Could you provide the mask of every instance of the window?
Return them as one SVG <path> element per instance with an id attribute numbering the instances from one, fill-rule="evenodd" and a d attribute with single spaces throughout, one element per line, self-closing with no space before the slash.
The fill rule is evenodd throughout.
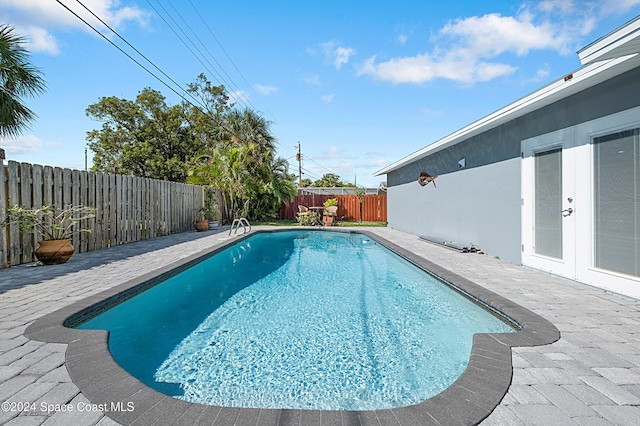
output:
<path id="1" fill-rule="evenodd" d="M 562 152 L 561 148 L 534 153 L 535 184 L 535 253 L 559 259 L 563 259 L 563 227 L 561 209 L 562 211 Z"/>
<path id="2" fill-rule="evenodd" d="M 599 268 L 633 275 L 640 276 L 640 129 L 633 129 L 594 138 L 594 250 L 594 265 Z"/>

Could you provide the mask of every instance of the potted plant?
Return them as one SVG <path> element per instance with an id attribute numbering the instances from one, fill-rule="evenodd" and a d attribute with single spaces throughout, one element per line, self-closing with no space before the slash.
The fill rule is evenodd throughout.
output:
<path id="1" fill-rule="evenodd" d="M 323 215 L 323 225 L 335 225 L 335 221 L 337 214 L 337 209 L 338 203 L 337 198 L 331 198 L 326 200 L 323 204 L 325 208 Z"/>
<path id="2" fill-rule="evenodd" d="M 214 191 L 208 189 L 206 193 L 206 198 L 204 206 L 202 210 L 204 217 L 208 222 L 208 229 L 214 229 L 218 227 L 221 215 L 216 201 L 214 198 Z"/>
<path id="3" fill-rule="evenodd" d="M 333 206 L 337 206 L 338 204 L 337 198 L 329 198 L 331 199 L 327 199 L 323 204 L 325 208 Z"/>
<path id="4" fill-rule="evenodd" d="M 196 212 L 195 223 L 195 227 L 198 232 L 202 232 L 208 230 L 209 224 L 208 226 L 208 221 L 205 217 L 204 212 L 204 207 L 202 208 Z"/>
<path id="5" fill-rule="evenodd" d="M 39 243 L 39 247 L 34 252 L 37 259 L 47 265 L 65 263 L 74 254 L 74 248 L 70 241 L 73 234 L 91 232 L 91 229 L 77 226 L 80 221 L 95 217 L 95 208 L 83 206 L 69 206 L 60 210 L 52 206 L 44 206 L 32 209 L 17 204 L 8 208 L 9 223 L 17 223 L 21 233 L 39 234 L 42 239 Z"/>

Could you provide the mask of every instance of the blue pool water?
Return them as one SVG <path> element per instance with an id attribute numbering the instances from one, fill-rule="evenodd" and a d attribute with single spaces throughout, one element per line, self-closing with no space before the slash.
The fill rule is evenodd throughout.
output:
<path id="1" fill-rule="evenodd" d="M 110 330 L 109 348 L 117 362 L 145 384 L 167 394 L 197 403 L 237 407 L 350 410 L 382 409 L 411 405 L 435 395 L 451 385 L 464 370 L 469 360 L 473 334 L 481 332 L 512 332 L 512 328 L 434 278 L 362 235 L 313 231 L 290 231 L 255 235 L 89 320 L 77 328 Z"/>

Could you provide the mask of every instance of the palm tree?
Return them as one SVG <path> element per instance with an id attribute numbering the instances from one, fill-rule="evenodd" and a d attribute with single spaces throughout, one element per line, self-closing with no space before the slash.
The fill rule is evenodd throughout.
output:
<path id="1" fill-rule="evenodd" d="M 23 104 L 22 97 L 27 96 L 34 96 L 45 91 L 45 83 L 39 70 L 30 64 L 28 52 L 21 46 L 25 43 L 25 39 L 14 34 L 12 26 L 2 25 L 0 29 L 0 138 L 18 136 L 36 117 L 35 113 Z"/>
<path id="2" fill-rule="evenodd" d="M 288 162 L 284 159 L 275 157 L 275 138 L 269 131 L 270 123 L 251 109 L 232 110 L 225 116 L 217 146 L 195 158 L 190 168 L 188 183 L 212 185 L 220 189 L 223 195 L 225 215 L 228 221 L 241 215 L 252 219 L 275 218 L 281 203 L 295 196 L 297 189 L 292 178 L 288 173 Z"/>

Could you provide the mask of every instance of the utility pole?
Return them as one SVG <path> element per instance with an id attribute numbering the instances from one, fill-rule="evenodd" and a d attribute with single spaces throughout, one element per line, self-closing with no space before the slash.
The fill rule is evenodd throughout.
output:
<path id="1" fill-rule="evenodd" d="M 299 140 L 298 142 L 298 151 L 296 155 L 296 160 L 298 161 L 299 175 L 299 188 L 302 188 L 302 164 L 301 160 L 302 160 L 301 150 L 301 146 Z"/>

